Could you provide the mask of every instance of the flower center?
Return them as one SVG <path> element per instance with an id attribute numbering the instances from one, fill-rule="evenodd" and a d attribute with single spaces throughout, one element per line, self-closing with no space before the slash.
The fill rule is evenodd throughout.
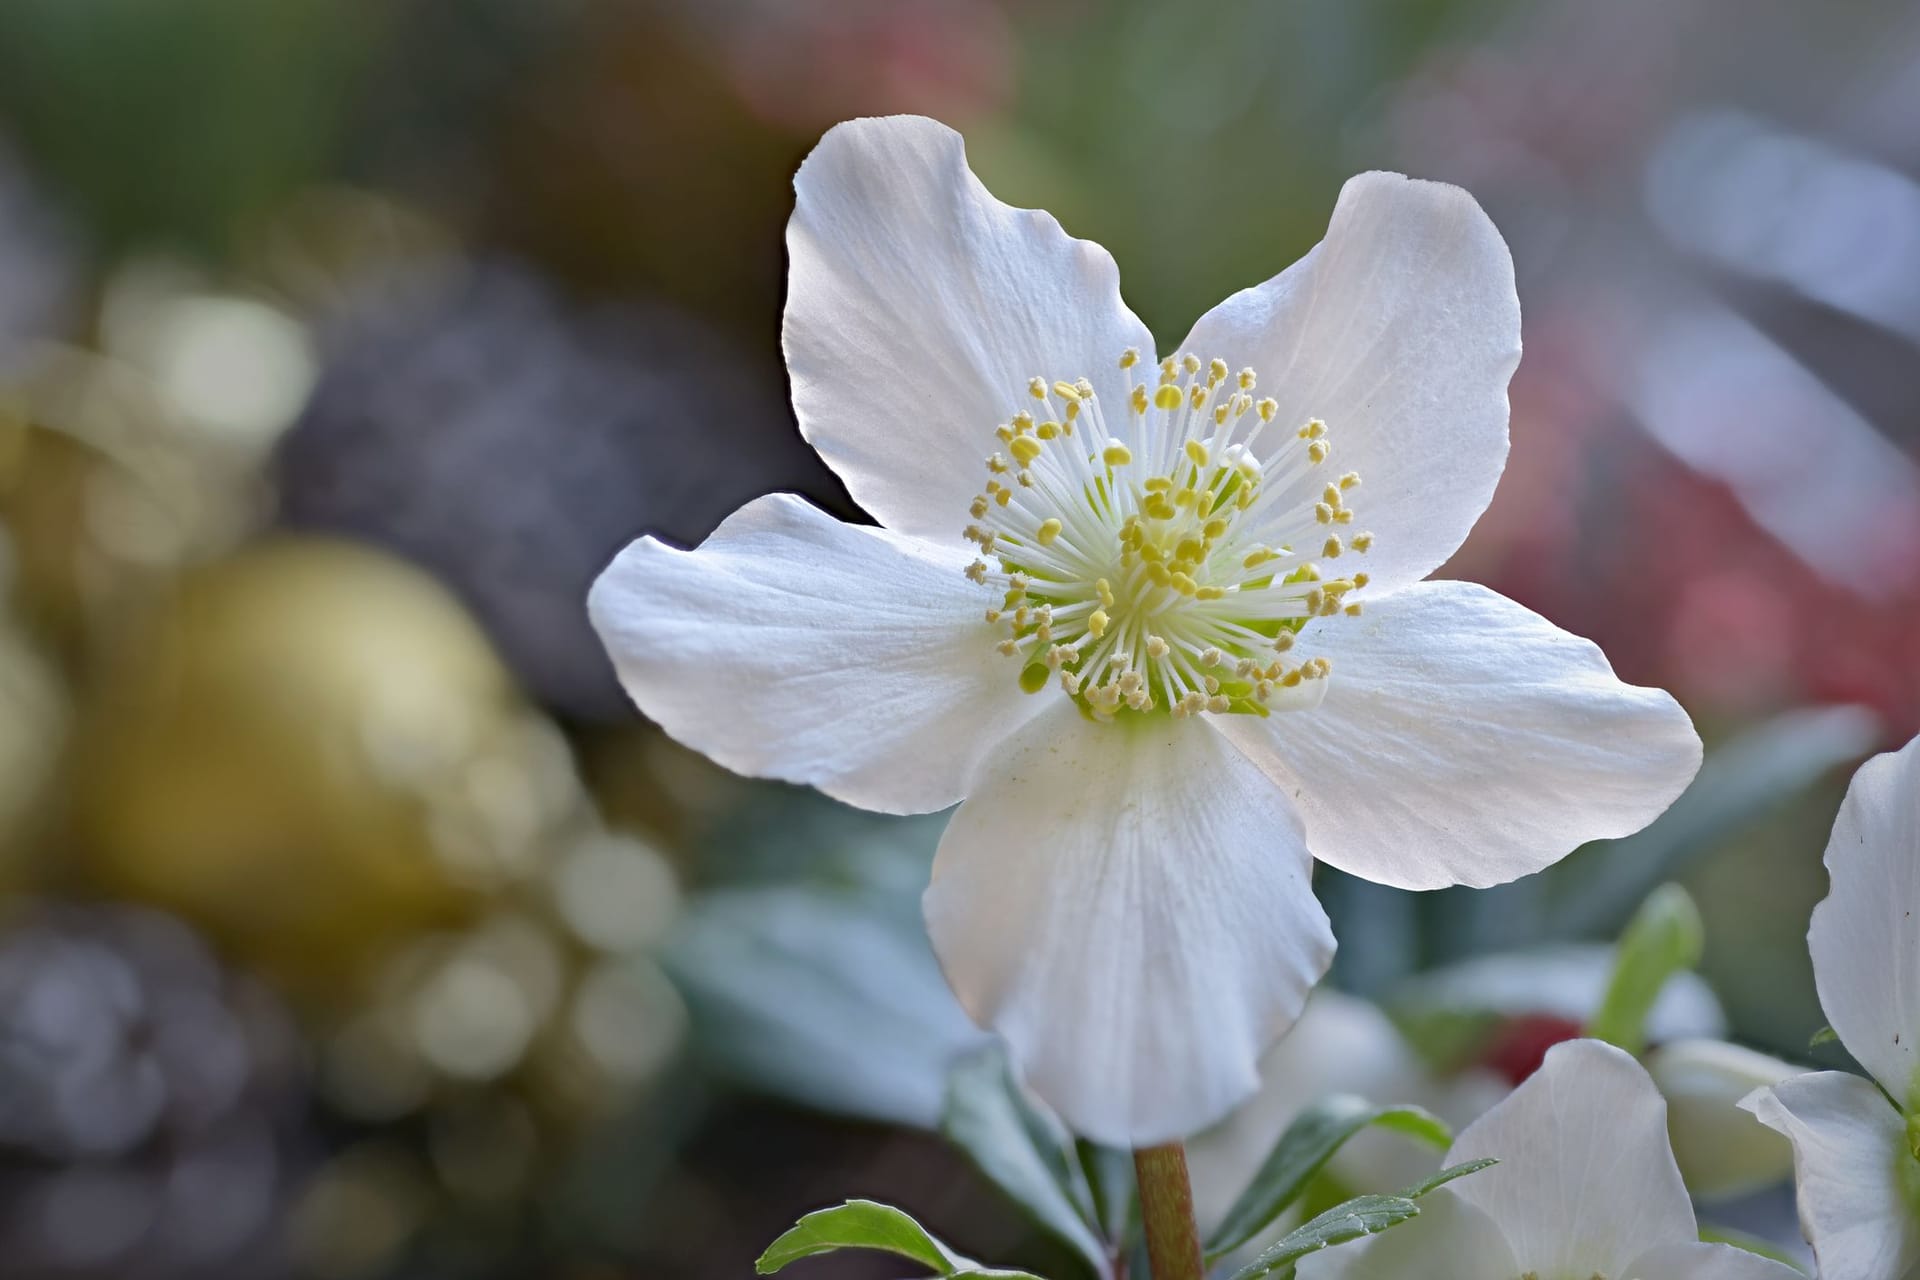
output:
<path id="1" fill-rule="evenodd" d="M 1033 405 L 996 429 L 1003 448 L 986 459 L 986 488 L 972 500 L 965 536 L 981 550 L 966 576 L 997 594 L 985 621 L 1005 634 L 998 649 L 1018 662 L 1020 686 L 1035 693 L 1054 680 L 1092 716 L 1103 721 L 1124 714 L 1265 714 L 1318 703 L 1331 667 L 1326 658 L 1303 656 L 1300 635 L 1313 618 L 1358 615 L 1365 573 L 1335 576 L 1319 563 L 1371 548 L 1371 534 L 1350 532 L 1355 517 L 1346 497 L 1360 480 L 1354 472 L 1326 479 L 1332 444 L 1323 421 L 1273 431 L 1278 405 L 1272 398 L 1255 399 L 1252 369 L 1230 376 L 1226 362 L 1181 355 L 1163 361 L 1153 386 L 1135 381 L 1139 354 L 1130 349 L 1119 358 L 1129 386 L 1125 420 L 1110 424 L 1089 380 L 1029 383 Z"/>

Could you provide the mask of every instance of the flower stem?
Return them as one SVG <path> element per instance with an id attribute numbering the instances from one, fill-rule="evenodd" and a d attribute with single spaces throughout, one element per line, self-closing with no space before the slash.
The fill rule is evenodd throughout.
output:
<path id="1" fill-rule="evenodd" d="M 1176 1143 L 1134 1151 L 1136 1177 L 1152 1280 L 1204 1280 L 1205 1268 L 1194 1216 L 1193 1204 L 1184 1150 L 1180 1144 Z"/>

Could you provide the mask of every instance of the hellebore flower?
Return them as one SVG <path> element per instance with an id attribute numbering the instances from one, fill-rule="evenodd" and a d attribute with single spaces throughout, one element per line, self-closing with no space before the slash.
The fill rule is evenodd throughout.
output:
<path id="1" fill-rule="evenodd" d="M 1808 937 L 1820 1002 L 1841 1042 L 1873 1079 L 1834 1070 L 1803 1074 L 1751 1094 L 1742 1105 L 1793 1143 L 1800 1222 L 1823 1275 L 1858 1280 L 1902 1280 L 1920 1259 L 1920 1059 L 1913 1044 L 1920 1031 L 1920 920 L 1920 737 L 1898 751 L 1875 756 L 1857 770 L 1840 808 L 1824 856 L 1831 892 L 1814 910 Z"/>
<path id="2" fill-rule="evenodd" d="M 857 120 L 830 131 L 798 172 L 784 345 L 801 431 L 881 528 L 847 526 L 786 495 L 750 502 L 693 552 L 641 538 L 596 582 L 589 608 L 630 696 L 670 734 L 738 772 L 812 785 L 854 806 L 904 814 L 959 805 L 939 850 L 924 910 L 945 975 L 974 1019 L 1004 1035 L 1022 1076 L 1080 1133 L 1113 1145 L 1144 1146 L 1195 1132 L 1256 1089 L 1258 1056 L 1296 1019 L 1334 944 L 1309 885 L 1312 858 L 1402 888 L 1493 884 L 1540 869 L 1583 841 L 1636 831 L 1669 803 L 1696 770 L 1701 746 L 1685 715 L 1666 694 L 1621 684 L 1599 650 L 1482 587 L 1420 580 L 1451 556 L 1488 502 L 1506 459 L 1507 383 L 1519 357 L 1519 312 L 1506 245 L 1470 196 L 1449 186 L 1369 173 L 1346 184 L 1324 242 L 1284 274 L 1219 304 L 1165 360 L 1120 297 L 1113 259 L 1042 213 L 1001 205 L 968 170 L 960 136 L 925 118 Z"/>
<path id="3" fill-rule="evenodd" d="M 1695 1215 L 1668 1143 L 1664 1102 L 1643 1068 L 1626 1052 L 1597 1040 L 1575 1040 L 1550 1049 L 1540 1070 L 1460 1135 L 1444 1159 L 1449 1166 L 1492 1156 L 1501 1162 L 1428 1194 L 1417 1219 L 1358 1244 L 1307 1256 L 1298 1265 L 1299 1280 L 1590 1280 L 1795 1280 L 1795 1269 L 1730 1245 L 1700 1243 Z"/>

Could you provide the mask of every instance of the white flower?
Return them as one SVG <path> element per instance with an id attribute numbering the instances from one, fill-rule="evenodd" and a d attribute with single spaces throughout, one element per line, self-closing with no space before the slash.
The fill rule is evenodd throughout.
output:
<path id="1" fill-rule="evenodd" d="M 1308 1256 L 1298 1265 L 1300 1280 L 1701 1280 L 1804 1280 L 1790 1267 L 1728 1245 L 1700 1243 L 1694 1212 L 1667 1140 L 1664 1102 L 1643 1068 L 1627 1053 L 1596 1040 L 1575 1040 L 1550 1049 L 1542 1068 L 1459 1136 L 1444 1161 L 1450 1165 L 1491 1157 L 1501 1162 L 1428 1194 L 1417 1219 L 1360 1243 Z"/>
<path id="2" fill-rule="evenodd" d="M 1813 911 L 1809 942 L 1821 1006 L 1842 1043 L 1874 1079 L 1833 1071 L 1804 1074 L 1755 1093 L 1744 1103 L 1760 1120 L 1792 1140 L 1800 1219 L 1822 1275 L 1842 1280 L 1901 1280 L 1920 1258 L 1920 1065 L 1913 1042 L 1920 1033 L 1920 816 L 1920 741 L 1919 737 L 1897 752 L 1876 756 L 1857 770 L 1837 817 L 1823 858 L 1831 879 L 1830 894 Z"/>
<path id="3" fill-rule="evenodd" d="M 961 801 L 938 854 L 925 912 L 946 975 L 974 1019 L 1002 1033 L 1025 1079 L 1081 1133 L 1118 1146 L 1162 1141 L 1198 1130 L 1255 1089 L 1257 1057 L 1295 1019 L 1334 946 L 1309 884 L 1312 857 L 1402 888 L 1492 884 L 1538 870 L 1584 840 L 1633 832 L 1663 809 L 1695 771 L 1700 743 L 1668 696 L 1619 683 L 1599 650 L 1481 587 L 1420 580 L 1456 550 L 1491 495 L 1506 457 L 1506 384 L 1519 356 L 1519 312 L 1505 244 L 1471 198 L 1453 187 L 1370 173 L 1345 186 L 1323 244 L 1282 275 L 1216 306 L 1164 363 L 1120 296 L 1113 260 L 1042 213 L 999 204 L 967 169 L 960 136 L 924 118 L 844 123 L 826 136 L 798 173 L 784 344 L 801 430 L 882 528 L 843 525 L 789 495 L 749 503 L 692 553 L 640 539 L 596 583 L 590 609 L 630 695 L 672 735 L 736 771 L 813 785 L 850 804 L 890 812 L 934 811 Z"/>

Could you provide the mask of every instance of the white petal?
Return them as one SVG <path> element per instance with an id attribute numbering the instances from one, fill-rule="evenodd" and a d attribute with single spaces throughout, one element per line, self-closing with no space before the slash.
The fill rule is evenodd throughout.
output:
<path id="1" fill-rule="evenodd" d="M 1496 884 L 1539 870 L 1588 840 L 1629 835 L 1661 813 L 1697 771 L 1702 748 L 1687 716 L 1667 693 L 1619 682 L 1600 650 L 1485 588 L 1462 582 L 1419 583 L 1369 607 L 1363 617 L 1323 619 L 1303 631 L 1297 652 L 1329 656 L 1333 670 L 1320 708 L 1297 717 L 1222 717 L 1222 727 L 1294 797 L 1306 821 L 1309 846 L 1316 857 L 1371 881 L 1409 889 Z"/>
<path id="2" fill-rule="evenodd" d="M 645 537 L 627 547 L 593 585 L 589 611 L 629 696 L 673 737 L 740 773 L 812 785 L 852 805 L 894 813 L 935 811 L 959 801 L 972 770 L 993 743 L 1037 711 L 1052 691 L 1031 698 L 1018 692 L 1016 664 L 997 653 L 976 592 L 961 574 L 966 560 L 883 530 L 843 524 L 789 494 L 752 501 L 726 520 L 696 551 L 682 551 Z"/>
<path id="3" fill-rule="evenodd" d="M 1552 1047 L 1540 1069 L 1501 1103 L 1461 1133 L 1447 1156 L 1448 1165 L 1490 1156 L 1502 1163 L 1453 1183 L 1459 1195 L 1485 1211 L 1504 1232 L 1521 1270 L 1545 1276 L 1632 1276 L 1626 1265 L 1652 1245 L 1697 1239 L 1694 1214 L 1667 1141 L 1664 1102 L 1645 1071 L 1629 1054 L 1597 1040 L 1574 1040 Z"/>
<path id="4" fill-rule="evenodd" d="M 1298 1280 L 1508 1280 L 1522 1271 L 1500 1230 L 1490 1217 L 1445 1186 L 1420 1199 L 1420 1216 L 1370 1238 L 1304 1256 L 1297 1265 Z M 1467 1176 L 1467 1181 L 1488 1175 L 1489 1170 Z"/>
<path id="5" fill-rule="evenodd" d="M 1696 1241 L 1656 1246 L 1634 1262 L 1628 1273 L 1632 1280 L 1807 1280 L 1803 1273 L 1790 1266 L 1731 1245 Z"/>
<path id="6" fill-rule="evenodd" d="M 1744 1103 L 1763 1123 L 1786 1135 L 1794 1145 L 1797 1200 L 1802 1231 L 1814 1251 L 1820 1275 L 1838 1280 L 1901 1280 L 1920 1259 L 1920 1220 L 1902 1191 L 1901 1177 L 1920 1178 L 1920 1169 L 1906 1146 L 1904 1119 L 1869 1080 L 1843 1072 L 1810 1073 L 1755 1093 Z"/>
<path id="7" fill-rule="evenodd" d="M 1333 456 L 1325 471 L 1358 471 L 1363 482 L 1352 498 L 1358 522 L 1377 536 L 1366 567 L 1383 593 L 1422 578 L 1452 555 L 1488 503 L 1507 459 L 1507 385 L 1520 357 L 1520 316 L 1510 255 L 1498 231 L 1466 191 L 1382 172 L 1351 178 L 1342 191 L 1323 242 L 1287 271 L 1262 285 L 1236 293 L 1199 320 L 1184 349 L 1257 369 L 1261 391 L 1279 400 L 1278 426 L 1293 428 L 1317 416 L 1327 423 Z"/>
<path id="8" fill-rule="evenodd" d="M 1909 1105 L 1920 1103 L 1915 1042 L 1920 1033 L 1920 893 L 1920 737 L 1897 752 L 1879 755 L 1863 764 L 1855 774 L 1835 822 L 1824 858 L 1831 880 L 1830 895 L 1813 909 L 1809 943 L 1822 1007 L 1845 1046 L 1893 1097 Z"/>
<path id="9" fill-rule="evenodd" d="M 1026 389 L 1031 378 L 1092 381 L 1112 421 L 1126 421 L 1125 384 L 1116 363 L 1124 348 L 1136 346 L 1151 369 L 1152 337 L 1120 299 L 1117 268 L 1104 248 L 1068 236 L 1049 213 L 1008 207 L 994 198 L 968 169 L 961 135 L 930 119 L 902 116 L 846 122 L 828 131 L 796 175 L 797 204 L 786 234 L 791 263 L 783 340 L 800 429 L 864 508 L 890 529 L 955 543 L 985 476 L 983 460 L 1000 446 L 993 429 L 1019 410 L 1036 408 Z"/>
<path id="10" fill-rule="evenodd" d="M 1098 725 L 1068 704 L 1039 717 L 994 753 L 942 838 L 925 904 L 930 933 L 951 985 L 976 1021 L 1003 1034 L 1027 1082 L 1079 1133 L 1111 1146 L 1135 1147 L 1188 1137 L 1255 1091 L 1260 1054 L 1293 1023 L 1333 953 L 1331 929 L 1310 889 L 1310 866 L 1294 812 L 1280 793 L 1204 721 L 1157 718 Z"/>
<path id="11" fill-rule="evenodd" d="M 1790 1145 L 1740 1108 L 1739 1103 L 1757 1088 L 1769 1086 L 1797 1073 L 1797 1068 L 1769 1055 L 1715 1039 L 1687 1039 L 1659 1045 L 1646 1055 L 1645 1066 L 1668 1103 L 1670 1139 L 1685 1182 L 1696 1197 L 1719 1199 L 1746 1194 L 1787 1180 L 1793 1171 Z"/>

